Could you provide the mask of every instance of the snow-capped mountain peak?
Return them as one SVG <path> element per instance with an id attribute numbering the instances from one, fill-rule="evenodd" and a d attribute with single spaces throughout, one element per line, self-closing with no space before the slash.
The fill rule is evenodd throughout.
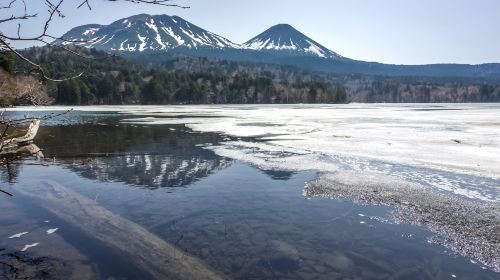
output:
<path id="1" fill-rule="evenodd" d="M 337 59 L 343 59 L 343 57 L 321 45 L 297 30 L 290 25 L 286 24 L 279 24 L 272 27 L 248 41 L 241 46 L 245 49 L 249 49 L 259 51 L 284 51 L 290 54 L 313 56 L 324 58 Z"/>
<path id="2" fill-rule="evenodd" d="M 96 25 L 96 24 L 80 26 L 72 29 L 63 36 L 66 41 L 56 41 L 56 43 L 67 44 L 72 44 L 109 51 L 136 52 L 170 50 L 178 48 L 194 49 L 213 49 L 240 48 L 240 46 L 225 38 L 196 26 L 177 16 L 141 14 L 118 20 L 108 25 Z"/>
<path id="3" fill-rule="evenodd" d="M 191 55 L 214 55 L 218 57 L 227 57 L 231 59 L 253 59 L 256 51 L 268 53 L 264 57 L 294 57 L 299 56 L 315 58 L 321 58 L 340 61 L 348 60 L 318 43 L 287 24 L 279 24 L 272 27 L 242 45 L 238 45 L 223 37 L 201 28 L 177 16 L 139 14 L 118 20 L 108 25 L 90 24 L 73 28 L 63 36 L 64 40 L 56 40 L 55 44 L 73 44 L 85 47 L 112 52 L 128 53 L 133 55 L 142 53 L 161 52 L 181 53 Z"/>

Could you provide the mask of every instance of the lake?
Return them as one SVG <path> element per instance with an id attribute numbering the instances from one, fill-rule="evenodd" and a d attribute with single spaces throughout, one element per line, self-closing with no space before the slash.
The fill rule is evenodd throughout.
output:
<path id="1" fill-rule="evenodd" d="M 227 106 L 119 106 L 76 107 L 72 112 L 43 122 L 32 149 L 41 149 L 43 156 L 13 156 L 7 165 L 1 167 L 1 188 L 14 196 L 0 195 L 0 275 L 6 279 L 418 279 L 499 279 L 500 273 L 500 105 L 476 104 L 415 104 L 411 105 L 351 104 L 345 105 Z M 5 114 L 37 116 L 69 109 L 63 107 L 14 108 Z"/>

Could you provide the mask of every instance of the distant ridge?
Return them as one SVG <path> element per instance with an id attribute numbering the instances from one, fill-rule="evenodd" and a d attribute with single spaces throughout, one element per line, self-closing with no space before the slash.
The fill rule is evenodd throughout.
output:
<path id="1" fill-rule="evenodd" d="M 182 55 L 204 57 L 211 57 L 225 60 L 264 63 L 292 66 L 306 70 L 337 73 L 345 73 L 396 76 L 460 77 L 484 78 L 500 82 L 500 64 L 494 63 L 477 65 L 459 64 L 397 65 L 360 61 L 347 58 L 323 46 L 288 24 L 280 24 L 273 26 L 262 33 L 242 44 L 238 44 L 176 16 L 140 14 L 118 20 L 108 25 L 91 24 L 75 27 L 62 36 L 66 40 L 56 40 L 54 44 L 72 44 L 127 56 L 142 61 L 156 62 L 168 60 L 176 56 Z"/>
<path id="2" fill-rule="evenodd" d="M 346 59 L 321 45 L 287 24 L 275 25 L 249 41 L 241 45 L 231 42 L 230 40 L 199 27 L 177 16 L 140 14 L 118 20 L 108 25 L 89 24 L 73 28 L 62 36 L 67 41 L 59 40 L 55 42 L 59 44 L 71 44 L 69 41 L 76 45 L 114 52 L 140 52 L 174 51 L 181 49 L 195 50 L 199 49 L 226 50 L 237 50 L 244 49 L 258 51 L 272 51 L 276 54 L 291 56 L 299 55 L 332 59 Z"/>

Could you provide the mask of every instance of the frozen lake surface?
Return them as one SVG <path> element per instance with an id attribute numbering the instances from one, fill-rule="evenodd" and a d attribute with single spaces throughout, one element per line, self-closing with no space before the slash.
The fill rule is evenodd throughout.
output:
<path id="1" fill-rule="evenodd" d="M 100 232 L 113 230 L 96 224 L 102 216 L 112 217 L 118 229 L 165 242 L 164 251 L 180 253 L 168 247 L 187 249 L 187 262 L 212 275 L 212 270 L 234 278 L 314 278 L 323 275 L 330 279 L 345 277 L 385 278 L 396 275 L 409 279 L 449 279 L 453 275 L 460 278 L 495 279 L 500 268 L 500 104 L 417 104 L 413 105 L 349 104 L 345 105 L 230 106 L 114 106 L 78 107 L 68 115 L 45 123 L 36 142 L 44 151 L 47 160 L 41 166 L 30 160 L 20 163 L 8 190 L 16 195 L 4 207 L 4 213 L 11 213 L 24 222 L 16 223 L 4 214 L 0 214 L 1 234 L 9 237 L 1 245 L 12 255 L 16 247 L 39 254 L 46 249 L 47 239 L 63 238 L 55 251 L 71 256 L 73 266 L 99 278 L 137 276 L 145 270 L 155 279 L 158 263 L 142 262 L 125 256 L 137 253 L 124 247 L 129 237 L 118 235 L 112 240 Z M 13 109 L 8 114 L 43 114 L 49 111 L 68 109 L 63 107 Z M 87 245 L 108 256 L 124 255 L 113 263 L 88 253 Z M 96 216 L 96 223 L 91 223 L 76 214 L 72 218 L 58 213 L 66 211 Z M 165 254 L 175 268 L 181 272 L 185 263 Z M 131 262 L 129 271 L 121 273 L 112 268 Z M 133 250 L 149 247 L 148 243 L 137 243 Z M 39 211 L 37 215 L 25 210 L 23 204 Z M 97 270 L 84 266 L 85 262 L 94 262 Z M 138 256 L 149 257 L 147 249 Z M 41 235 L 31 236 L 37 229 Z"/>
<path id="2" fill-rule="evenodd" d="M 219 146 L 209 147 L 221 155 L 250 162 L 259 165 L 268 165 L 286 169 L 332 171 L 346 168 L 355 170 L 388 173 L 408 179 L 418 179 L 435 187 L 473 198 L 500 202 L 500 187 L 496 183 L 500 176 L 500 104 L 350 104 L 345 105 L 231 106 L 120 106 L 79 107 L 74 110 L 91 111 L 109 111 L 138 116 L 122 119 L 123 123 L 143 125 L 163 125 L 184 124 L 195 131 L 204 132 L 214 132 L 236 137 L 236 141 L 228 141 Z M 395 171 L 395 165 L 427 168 L 480 177 L 486 180 L 469 178 L 469 180 L 449 174 L 445 177 L 441 173 L 407 174 L 408 170 Z M 34 108 L 40 110 L 55 109 L 51 108 Z M 276 158 L 269 155 L 280 153 Z M 60 106 L 59 110 L 68 109 Z"/>

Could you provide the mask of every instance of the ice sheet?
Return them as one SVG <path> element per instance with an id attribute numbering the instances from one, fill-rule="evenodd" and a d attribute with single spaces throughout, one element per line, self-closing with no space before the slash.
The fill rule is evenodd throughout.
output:
<path id="1" fill-rule="evenodd" d="M 396 163 L 430 167 L 476 174 L 500 179 L 500 105 L 477 104 L 465 105 L 443 104 L 437 105 L 381 105 L 352 104 L 344 105 L 261 106 L 184 106 L 150 107 L 86 107 L 82 110 L 113 110 L 150 117 L 142 119 L 126 120 L 130 123 L 155 124 L 183 123 L 194 130 L 208 132 L 219 132 L 238 137 L 259 137 L 274 145 L 306 150 L 312 153 L 341 154 L 360 156 L 383 160 Z M 171 119 L 178 115 L 182 115 L 183 119 Z"/>

